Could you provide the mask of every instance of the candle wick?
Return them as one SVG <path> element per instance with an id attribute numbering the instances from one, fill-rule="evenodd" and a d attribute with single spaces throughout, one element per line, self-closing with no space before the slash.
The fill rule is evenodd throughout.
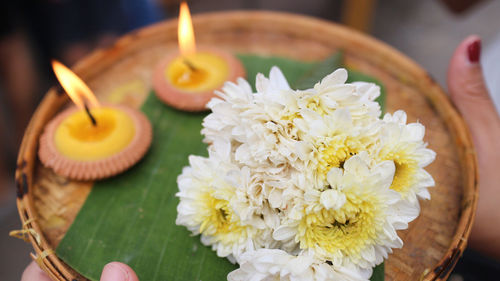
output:
<path id="1" fill-rule="evenodd" d="M 90 119 L 93 126 L 97 126 L 97 122 L 93 115 L 91 113 L 87 105 L 87 104 L 84 103 L 85 112 L 86 112 L 89 118 Z"/>
<path id="2" fill-rule="evenodd" d="M 193 72 L 194 72 L 198 71 L 197 67 L 194 66 L 188 59 L 184 58 L 183 61 L 184 64 Z"/>

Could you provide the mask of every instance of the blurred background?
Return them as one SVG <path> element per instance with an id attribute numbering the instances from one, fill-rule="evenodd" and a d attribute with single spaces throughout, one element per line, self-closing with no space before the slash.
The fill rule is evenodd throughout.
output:
<path id="1" fill-rule="evenodd" d="M 30 260 L 31 245 L 7 236 L 10 230 L 21 228 L 15 204 L 14 180 L 15 158 L 25 128 L 35 108 L 45 93 L 55 82 L 49 63 L 51 58 L 55 58 L 70 66 L 96 48 L 106 47 L 122 34 L 152 23 L 177 16 L 179 0 L 25 0 L 11 1 L 5 0 L 1 2 L 0 17 L 0 247 L 2 254 L 0 261 L 0 280 L 19 280 L 24 269 Z M 500 106 L 500 0 L 422 0 L 418 1 L 388 0 L 194 0 L 188 2 L 193 14 L 209 11 L 230 10 L 274 10 L 305 14 L 345 24 L 369 34 L 393 46 L 419 63 L 446 89 L 446 73 L 449 60 L 457 44 L 469 34 L 477 34 L 483 38 L 482 60 L 488 85 L 499 110 Z M 500 280 L 500 264 L 468 249 L 449 280 L 453 281 L 470 280 Z"/>

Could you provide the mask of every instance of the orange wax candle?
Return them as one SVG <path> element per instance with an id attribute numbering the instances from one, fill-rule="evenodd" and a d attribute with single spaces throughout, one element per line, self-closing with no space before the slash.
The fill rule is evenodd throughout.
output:
<path id="1" fill-rule="evenodd" d="M 159 62 L 155 70 L 153 76 L 153 84 L 156 94 L 161 100 L 170 105 L 179 109 L 189 111 L 201 111 L 206 110 L 206 103 L 214 96 L 214 91 L 220 89 L 225 81 L 234 81 L 239 77 L 245 77 L 245 71 L 239 60 L 229 53 L 213 47 L 202 47 L 197 52 L 189 10 L 186 3 L 182 2 L 180 11 L 178 32 L 180 52 L 175 52 L 169 55 Z"/>
<path id="2" fill-rule="evenodd" d="M 73 73 L 63 65 L 57 62 L 53 62 L 54 70 L 63 87 L 70 96 L 77 106 L 65 110 L 50 121 L 40 139 L 39 158 L 44 165 L 51 168 L 60 175 L 79 180 L 90 180 L 99 179 L 111 176 L 123 171 L 135 164 L 146 152 L 150 145 L 152 137 L 152 130 L 148 119 L 140 112 L 129 107 L 118 105 L 108 105 L 100 106 L 88 87 Z M 91 108 L 87 107 L 87 103 L 92 104 Z"/>

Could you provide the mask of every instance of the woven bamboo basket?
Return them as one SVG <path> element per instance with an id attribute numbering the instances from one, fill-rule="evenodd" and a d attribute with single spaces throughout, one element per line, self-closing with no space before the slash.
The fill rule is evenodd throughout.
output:
<path id="1" fill-rule="evenodd" d="M 235 52 L 282 56 L 307 61 L 321 60 L 337 50 L 343 50 L 346 64 L 350 67 L 376 77 L 387 87 L 387 111 L 392 112 L 397 109 L 405 109 L 411 122 L 419 121 L 427 127 L 426 140 L 437 153 L 436 161 L 427 168 L 436 180 L 436 187 L 431 189 L 432 200 L 422 202 L 422 210 L 418 219 L 411 223 L 409 229 L 399 233 L 405 243 L 403 249 L 397 249 L 390 255 L 385 267 L 386 280 L 446 280 L 466 246 L 472 223 L 477 202 L 477 164 L 470 136 L 464 122 L 443 91 L 421 67 L 394 49 L 374 39 L 342 26 L 312 18 L 284 13 L 266 12 L 225 12 L 198 15 L 193 18 L 198 42 L 202 44 L 213 45 Z M 18 157 L 16 174 L 17 192 L 17 204 L 23 227 L 22 234 L 32 243 L 35 253 L 31 255 L 53 280 L 86 280 L 56 256 L 54 250 L 71 224 L 92 187 L 92 183 L 71 181 L 57 175 L 43 166 L 37 158 L 38 140 L 44 127 L 68 102 L 67 96 L 53 87 L 46 95 L 33 116 L 24 136 Z M 127 34 L 108 49 L 95 51 L 73 67 L 74 71 L 87 82 L 101 100 L 124 103 L 138 107 L 151 89 L 151 76 L 155 65 L 167 52 L 177 48 L 176 20 L 171 20 Z"/>

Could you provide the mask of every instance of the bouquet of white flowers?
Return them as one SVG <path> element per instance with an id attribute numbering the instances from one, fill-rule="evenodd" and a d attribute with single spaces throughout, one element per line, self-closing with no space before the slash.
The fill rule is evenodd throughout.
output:
<path id="1" fill-rule="evenodd" d="M 209 157 L 189 156 L 190 166 L 184 168 L 178 179 L 180 201 L 176 223 L 187 227 L 194 235 L 201 234 L 201 241 L 216 251 L 217 255 L 238 263 L 240 268 L 228 274 L 228 280 L 366 280 L 371 276 L 373 267 L 383 262 L 392 249 L 402 247 L 403 243 L 396 230 L 406 229 L 409 223 L 419 215 L 419 198 L 430 199 L 427 188 L 434 185 L 434 179 L 423 169 L 436 158 L 434 151 L 428 149 L 423 141 L 425 127 L 418 123 L 407 124 L 404 110 L 386 115 L 380 120 L 381 110 L 375 99 L 380 95 L 380 88 L 374 84 L 361 82 L 347 84 L 347 70 L 338 69 L 308 90 L 292 90 L 280 70 L 276 67 L 271 70 L 269 79 L 260 74 L 256 78 L 256 94 L 245 79 L 238 79 L 237 84 L 228 82 L 208 106 L 213 112 L 204 119 L 202 133 L 208 146 Z"/>

